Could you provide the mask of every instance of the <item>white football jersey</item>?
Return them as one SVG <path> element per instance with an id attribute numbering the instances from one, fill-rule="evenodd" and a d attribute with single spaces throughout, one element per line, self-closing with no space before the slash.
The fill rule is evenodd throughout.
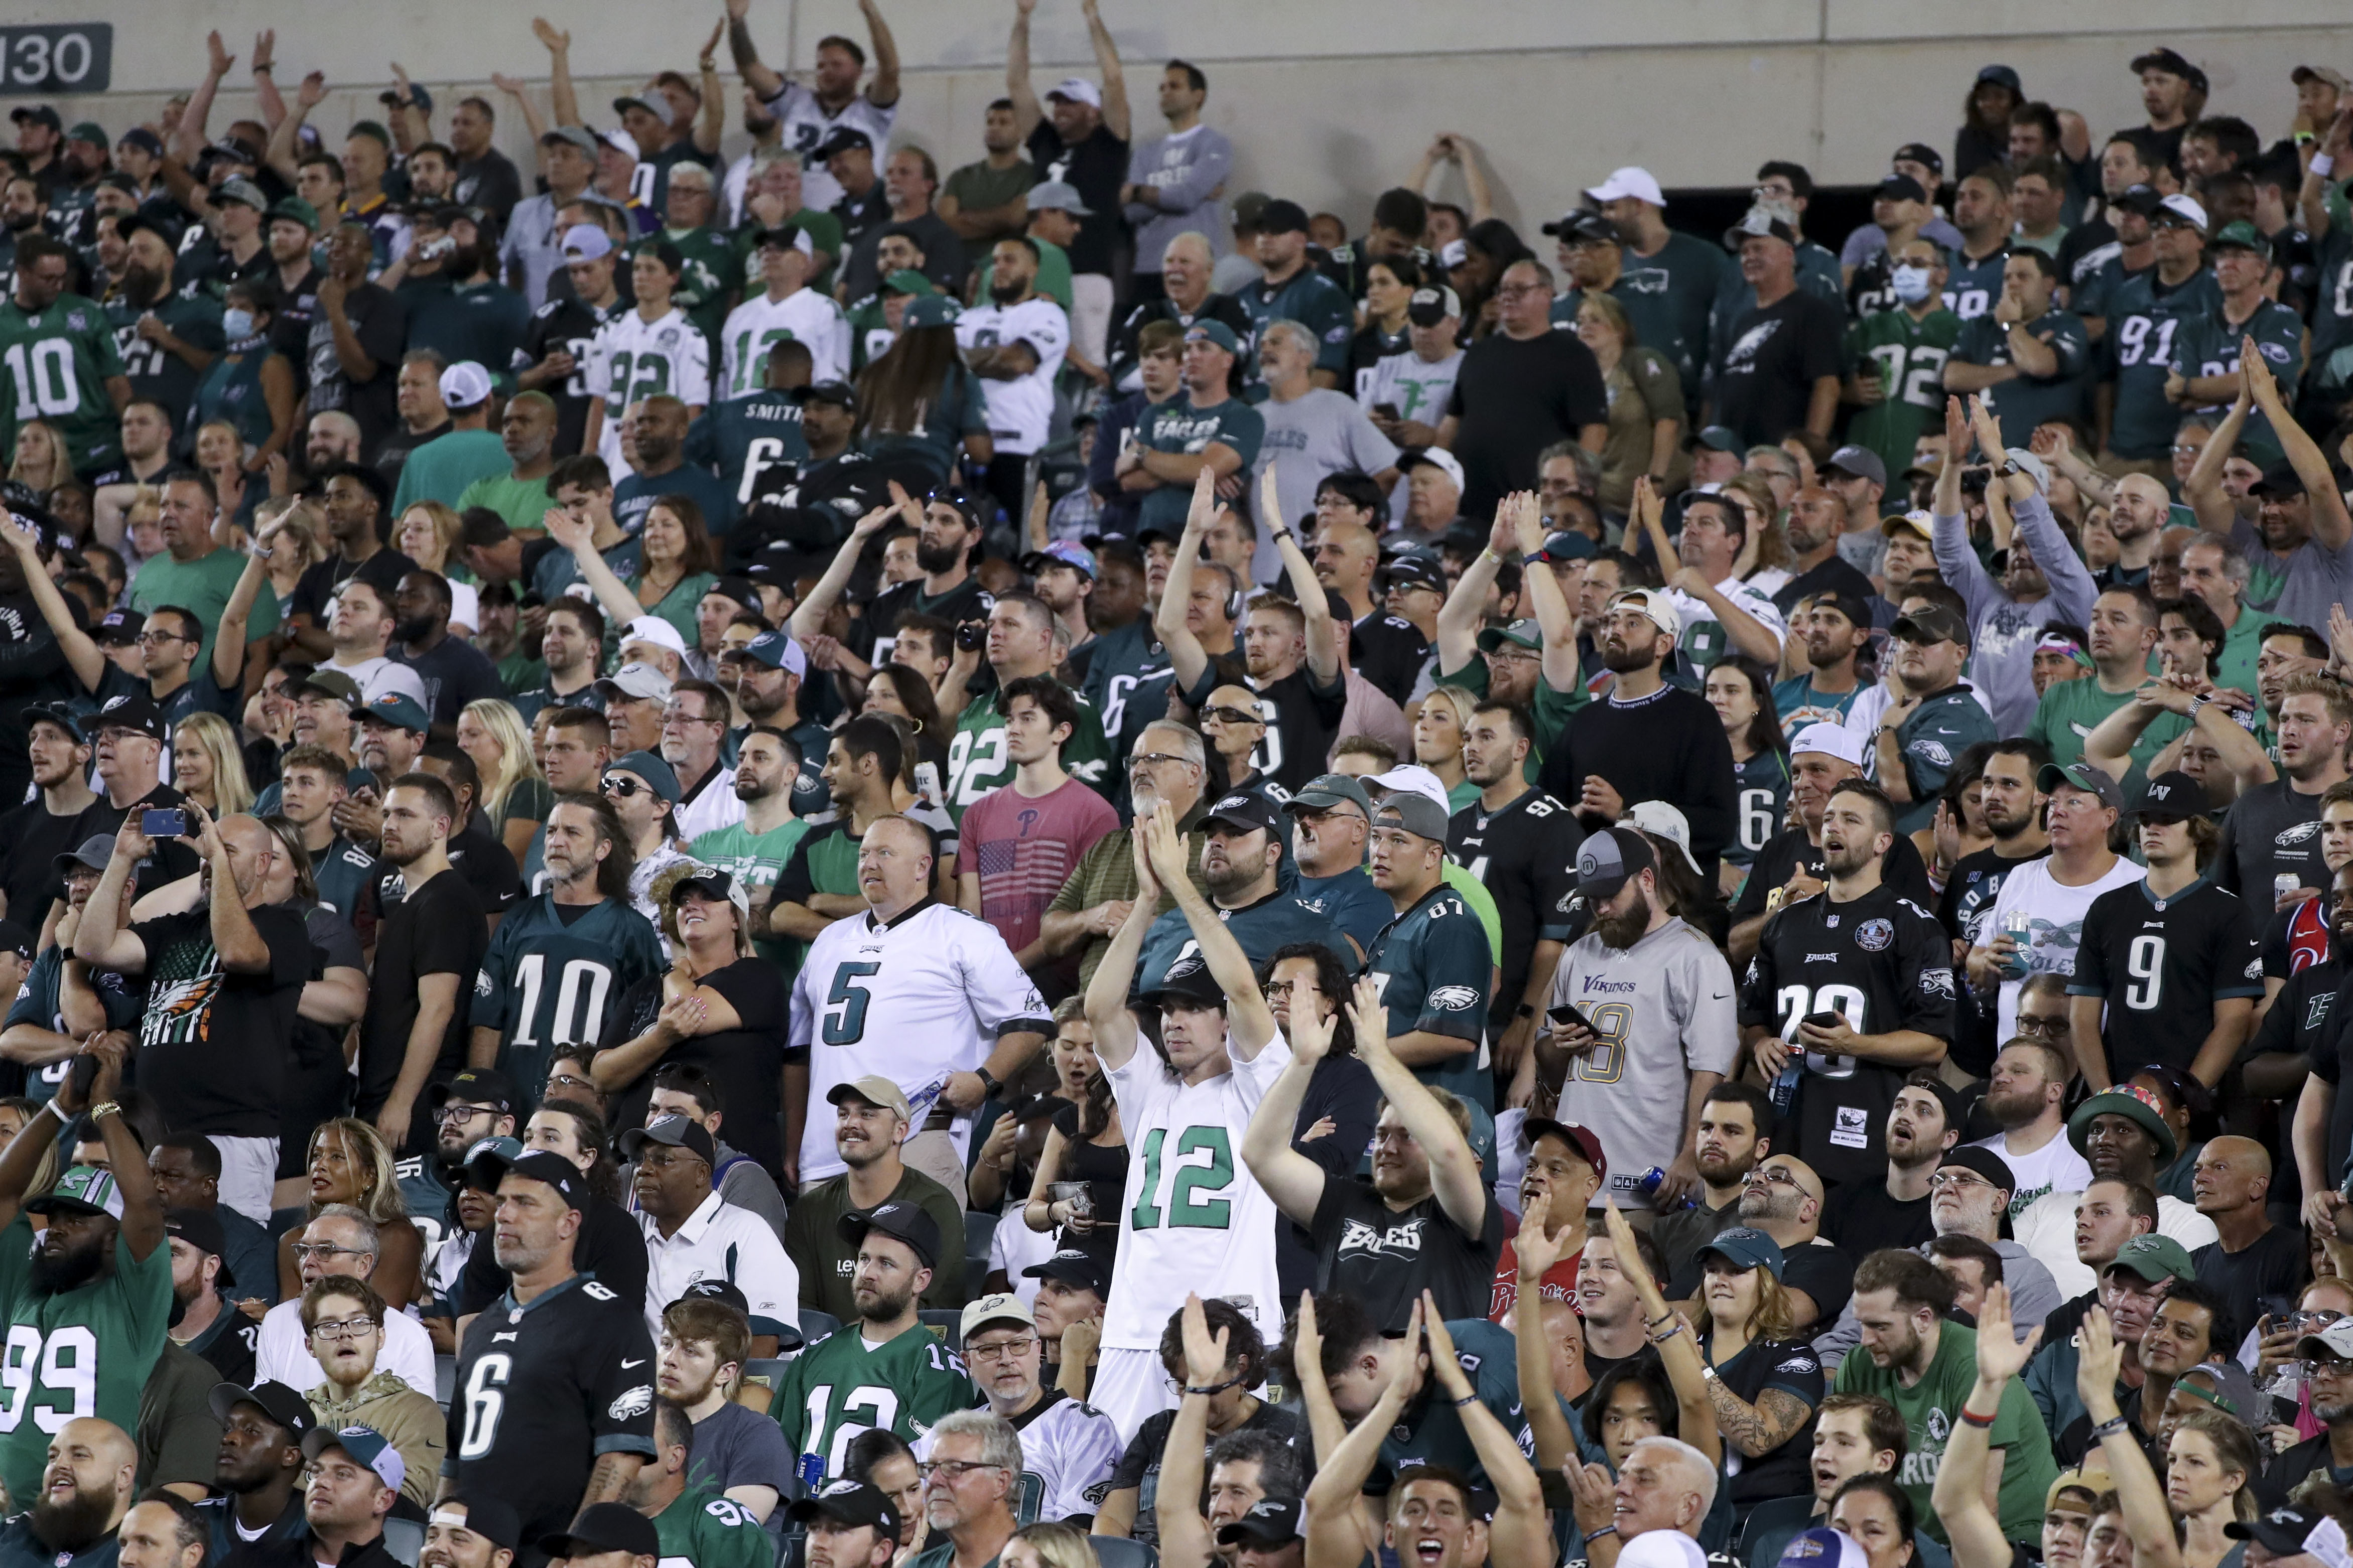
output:
<path id="1" fill-rule="evenodd" d="M 599 328 L 592 345 L 586 385 L 604 400 L 604 425 L 597 455 L 605 458 L 617 480 L 630 471 L 621 454 L 619 426 L 628 405 L 649 395 L 675 395 L 693 409 L 707 405 L 712 401 L 708 342 L 681 310 L 675 309 L 649 323 L 634 309 L 625 310 Z"/>
<path id="2" fill-rule="evenodd" d="M 1120 1218 L 1118 1261 L 1104 1317 L 1103 1348 L 1156 1351 L 1172 1313 L 1183 1308 L 1187 1293 L 1223 1297 L 1250 1318 L 1270 1344 L 1281 1337 L 1284 1321 L 1276 1261 L 1274 1202 L 1243 1163 L 1240 1152 L 1250 1121 L 1266 1091 L 1292 1058 L 1286 1042 L 1279 1034 L 1250 1062 L 1233 1057 L 1232 1071 L 1187 1086 L 1142 1035 L 1124 1068 L 1106 1070 L 1132 1152 Z"/>
<path id="3" fill-rule="evenodd" d="M 881 169 L 898 107 L 878 108 L 861 89 L 836 114 L 828 114 L 807 86 L 787 80 L 776 96 L 765 100 L 763 106 L 782 121 L 782 144 L 800 157 L 804 165 L 804 206 L 814 211 L 828 211 L 846 195 L 823 163 L 809 156 L 837 128 L 864 132 L 872 144 L 877 169 Z"/>
<path id="4" fill-rule="evenodd" d="M 848 379 L 849 329 L 841 309 L 832 299 L 814 289 L 802 288 L 780 301 L 771 300 L 763 288 L 729 313 L 722 332 L 723 374 L 718 393 L 719 400 L 743 397 L 762 388 L 770 349 L 775 342 L 790 338 L 807 344 L 812 357 L 812 383 Z"/>
<path id="5" fill-rule="evenodd" d="M 983 304 L 963 311 L 955 324 L 958 346 L 965 351 L 1023 341 L 1030 345 L 1039 361 L 1030 374 L 1010 380 L 983 379 L 988 420 L 997 452 L 1022 455 L 1033 453 L 1046 443 L 1054 406 L 1054 383 L 1070 343 L 1069 321 L 1060 305 L 1041 295 L 1011 306 Z"/>
<path id="6" fill-rule="evenodd" d="M 876 930 L 871 913 L 838 921 L 817 937 L 794 986 L 787 1043 L 808 1053 L 810 1104 L 824 1104 L 832 1086 L 878 1074 L 893 1080 L 915 1105 L 919 1129 L 945 1075 L 981 1068 L 1002 1035 L 1020 1029 L 1052 1036 L 1051 1011 L 994 927 L 951 906 L 933 902 L 903 915 L 891 927 Z M 846 1169 L 837 1151 L 831 1116 L 809 1117 L 799 1152 L 803 1182 L 821 1181 Z M 971 1116 L 957 1116 L 952 1129 L 959 1151 L 968 1145 Z"/>
<path id="7" fill-rule="evenodd" d="M 1043 1404 L 1012 1421 L 1019 1439 L 1022 1465 L 1015 1511 L 1018 1525 L 1096 1514 L 1124 1448 L 1113 1419 L 1103 1411 L 1050 1389 L 1045 1393 Z M 928 1432 L 916 1438 L 911 1448 L 919 1461 L 929 1459 L 934 1437 Z"/>

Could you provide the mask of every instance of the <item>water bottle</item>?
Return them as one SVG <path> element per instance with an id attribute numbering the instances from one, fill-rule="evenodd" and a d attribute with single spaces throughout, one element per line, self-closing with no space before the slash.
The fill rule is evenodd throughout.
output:
<path id="1" fill-rule="evenodd" d="M 2277 900 L 2298 892 L 2302 886 L 2299 875 L 2293 872 L 2281 872 L 2274 876 L 2274 887 L 2275 905 Z"/>
<path id="2" fill-rule="evenodd" d="M 799 1457 L 798 1467 L 799 1476 L 808 1494 L 813 1495 L 821 1488 L 825 1478 L 825 1460 L 823 1456 L 816 1453 L 805 1453 Z"/>
<path id="3" fill-rule="evenodd" d="M 1656 1206 L 1658 1191 L 1663 1181 L 1665 1173 L 1662 1168 L 1653 1165 L 1643 1172 L 1636 1180 L 1635 1191 Z M 1679 1208 L 1695 1207 L 1695 1200 L 1687 1195 L 1675 1205 Z"/>

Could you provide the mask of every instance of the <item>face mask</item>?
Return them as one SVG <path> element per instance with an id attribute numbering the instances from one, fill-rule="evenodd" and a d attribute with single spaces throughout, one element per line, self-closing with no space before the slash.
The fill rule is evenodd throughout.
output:
<path id="1" fill-rule="evenodd" d="M 255 318 L 251 310 L 237 308 L 229 308 L 223 312 L 222 324 L 225 335 L 232 342 L 252 336 L 255 329 Z"/>
<path id="2" fill-rule="evenodd" d="M 1891 279 L 1893 289 L 1896 297 L 1905 303 L 1915 303 L 1926 299 L 1930 291 L 1930 274 L 1926 268 L 1899 265 L 1892 268 Z"/>

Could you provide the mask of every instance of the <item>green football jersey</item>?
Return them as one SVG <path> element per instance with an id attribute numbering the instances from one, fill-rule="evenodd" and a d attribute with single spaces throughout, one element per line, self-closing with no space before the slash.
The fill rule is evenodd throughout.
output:
<path id="1" fill-rule="evenodd" d="M 195 348 L 218 355 L 226 350 L 222 305 L 198 286 L 173 291 L 159 304 L 140 308 L 119 297 L 104 306 L 119 355 L 135 396 L 155 399 L 172 414 L 175 437 L 182 431 L 204 373 L 138 333 L 140 317 L 152 312 L 171 333 Z"/>
<path id="2" fill-rule="evenodd" d="M 2221 299 L 2211 268 L 2201 268 L 2173 289 L 2165 289 L 2154 268 L 2116 280 L 2104 300 L 2107 326 L 2102 345 L 2115 390 L 2108 449 L 2126 458 L 2148 461 L 2167 458 L 2181 416 L 2181 408 L 2165 395 L 2165 384 L 2172 370 L 2178 338 L 2186 323 L 2220 310 Z"/>
<path id="3" fill-rule="evenodd" d="M 2104 719 L 2133 700 L 2133 693 L 2111 694 L 2103 689 L 2095 678 L 2088 675 L 2076 680 L 2054 684 L 2045 690 L 2029 728 L 2029 734 L 2048 745 L 2055 765 L 2068 767 L 2081 759 L 2084 741 Z M 2129 752 L 2135 771 L 2145 771 L 2153 757 L 2190 727 L 2180 714 L 2159 714 Z"/>
<path id="4" fill-rule="evenodd" d="M 0 1307 L 6 1322 L 5 1351 L 0 1360 L 0 1478 L 13 1500 L 37 1498 L 49 1440 L 70 1420 L 93 1415 L 129 1432 L 138 1431 L 142 1389 L 161 1352 L 173 1300 L 170 1248 L 159 1243 L 141 1260 L 118 1234 L 111 1271 L 74 1289 L 54 1292 L 40 1289 L 33 1279 L 35 1237 L 28 1217 L 21 1214 L 0 1233 Z"/>
<path id="5" fill-rule="evenodd" d="M 1905 309 L 1885 310 L 1867 317 L 1849 330 L 1844 353 L 1851 373 L 1875 374 L 1884 390 L 1881 403 L 1862 408 L 1850 421 L 1847 439 L 1877 454 L 1891 476 L 1912 467 L 1917 437 L 1926 429 L 1941 427 L 1944 405 L 1943 372 L 1963 324 L 1955 313 L 1940 307 L 1916 321 Z"/>
<path id="6" fill-rule="evenodd" d="M 83 473 L 115 463 L 120 458 L 119 419 L 105 382 L 126 374 L 111 327 L 97 301 L 67 292 L 44 310 L 27 313 L 12 296 L 0 300 L 0 450 L 13 451 L 19 426 L 37 419 L 54 426 L 65 438 L 75 470 Z"/>
<path id="7" fill-rule="evenodd" d="M 691 1487 L 653 1517 L 659 1550 L 657 1568 L 772 1568 L 776 1556 L 775 1543 L 760 1522 L 740 1505 L 714 1490 Z"/>
<path id="8" fill-rule="evenodd" d="M 1011 783 L 1018 769 L 1007 752 L 1005 718 L 997 711 L 995 693 L 969 701 L 959 718 L 950 745 L 946 805 L 959 824 L 965 810 L 989 792 Z M 1110 750 L 1093 704 L 1073 690 L 1082 720 L 1076 731 L 1063 745 L 1060 760 L 1064 770 L 1100 793 L 1106 791 L 1111 778 Z"/>
<path id="9" fill-rule="evenodd" d="M 756 834 L 741 822 L 698 836 L 691 844 L 691 852 L 703 863 L 726 871 L 749 890 L 757 903 L 770 896 L 786 861 L 809 829 L 808 822 L 797 818 L 765 834 Z M 754 942 L 755 951 L 791 972 L 798 967 L 794 949 L 799 944 L 758 938 Z"/>
<path id="10" fill-rule="evenodd" d="M 861 1431 L 881 1426 L 912 1442 L 947 1414 L 976 1406 L 980 1397 L 959 1358 L 928 1330 L 918 1326 L 870 1351 L 859 1325 L 852 1322 L 817 1342 L 788 1364 L 772 1407 L 787 1439 L 803 1458 L 818 1457 L 824 1480 L 841 1475 L 847 1445 Z"/>
<path id="11" fill-rule="evenodd" d="M 2187 378 L 2236 376 L 2242 337 L 2252 336 L 2284 395 L 2292 404 L 2304 369 L 2304 323 L 2295 311 L 2266 299 L 2245 322 L 2232 326 L 2220 309 L 2185 321 L 2177 340 L 2174 366 Z M 2267 417 L 2258 409 L 2250 411 L 2241 437 L 2258 467 L 2268 468 L 2284 461 L 2284 451 Z M 2218 423 L 2228 407 L 2218 404 L 2199 411 Z"/>

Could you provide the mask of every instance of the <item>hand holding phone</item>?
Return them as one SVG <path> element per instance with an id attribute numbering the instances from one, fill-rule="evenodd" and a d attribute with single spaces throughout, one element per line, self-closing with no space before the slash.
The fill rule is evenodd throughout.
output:
<path id="1" fill-rule="evenodd" d="M 148 808 L 142 812 L 140 833 L 151 839 L 164 839 L 184 837 L 189 833 L 188 815 L 183 808 Z"/>

